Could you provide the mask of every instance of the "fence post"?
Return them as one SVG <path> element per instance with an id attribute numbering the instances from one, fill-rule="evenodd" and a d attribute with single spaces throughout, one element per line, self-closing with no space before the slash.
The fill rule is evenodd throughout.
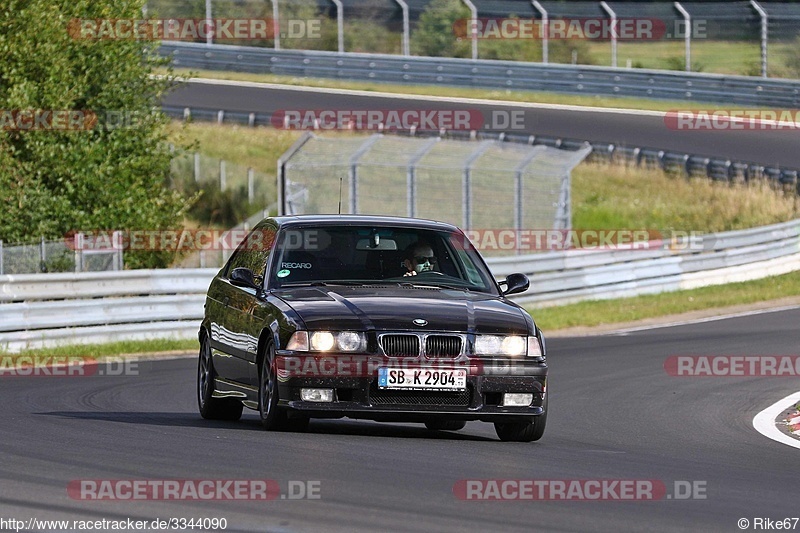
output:
<path id="1" fill-rule="evenodd" d="M 73 237 L 74 260 L 75 268 L 76 273 L 83 271 L 82 260 L 83 234 L 79 233 L 75 233 Z"/>
<path id="2" fill-rule="evenodd" d="M 279 8 L 278 0 L 272 0 L 273 12 L 273 30 L 274 50 L 281 50 L 280 35 Z"/>
<path id="3" fill-rule="evenodd" d="M 193 169 L 195 182 L 199 182 L 200 180 L 200 156 L 199 152 L 195 152 L 194 155 Z"/>
<path id="4" fill-rule="evenodd" d="M 344 50 L 343 23 L 343 5 L 341 0 L 331 0 L 335 5 L 337 9 L 337 23 L 338 45 L 338 52 L 343 54 Z"/>
<path id="5" fill-rule="evenodd" d="M 252 168 L 247 168 L 248 190 L 248 203 L 251 204 L 254 202 L 254 172 Z"/>
<path id="6" fill-rule="evenodd" d="M 114 270 L 124 270 L 123 245 L 122 231 L 117 230 L 113 234 L 112 241 L 112 245 L 116 249 L 115 258 Z"/>
<path id="7" fill-rule="evenodd" d="M 226 167 L 225 160 L 220 160 L 219 167 L 219 179 L 220 191 L 223 192 L 226 190 Z"/>
<path id="8" fill-rule="evenodd" d="M 612 50 L 611 67 L 616 69 L 617 65 L 617 40 L 618 34 L 617 19 L 617 15 L 605 1 L 601 1 L 600 4 L 604 11 L 609 15 L 611 23 L 611 46 Z"/>
<path id="9" fill-rule="evenodd" d="M 543 55 L 542 64 L 548 64 L 549 46 L 549 17 L 548 13 L 542 5 L 536 0 L 532 0 L 532 5 L 540 12 L 542 19 L 542 32 L 541 36 L 542 42 L 542 57 Z"/>
<path id="10" fill-rule="evenodd" d="M 478 11 L 474 4 L 469 0 L 461 0 L 470 11 L 470 20 L 468 25 L 472 48 L 472 59 L 474 60 L 478 59 L 478 44 L 477 37 Z"/>
<path id="11" fill-rule="evenodd" d="M 205 0 L 205 17 L 208 25 L 211 25 L 212 15 L 212 0 Z M 206 38 L 206 45 L 213 45 L 213 31 L 208 31 Z"/>
<path id="12" fill-rule="evenodd" d="M 403 19 L 402 48 L 402 53 L 405 57 L 410 55 L 410 42 L 409 19 L 409 9 L 407 3 L 403 0 L 395 0 L 397 4 L 401 7 Z"/>
<path id="13" fill-rule="evenodd" d="M 760 17 L 761 21 L 761 76 L 765 78 L 768 76 L 767 69 L 767 55 L 768 33 L 768 16 L 766 12 L 756 0 L 750 0 L 751 6 L 756 10 Z"/>
<path id="14" fill-rule="evenodd" d="M 44 236 L 41 236 L 40 245 L 40 272 L 47 272 L 46 261 L 46 251 L 45 240 Z"/>
<path id="15" fill-rule="evenodd" d="M 4 275 L 4 263 L 3 259 L 4 253 L 3 244 L 3 240 L 0 239 L 0 275 Z"/>
<path id="16" fill-rule="evenodd" d="M 678 1 L 674 1 L 674 6 L 684 18 L 685 24 L 685 72 L 691 72 L 691 44 L 692 24 L 690 15 Z"/>

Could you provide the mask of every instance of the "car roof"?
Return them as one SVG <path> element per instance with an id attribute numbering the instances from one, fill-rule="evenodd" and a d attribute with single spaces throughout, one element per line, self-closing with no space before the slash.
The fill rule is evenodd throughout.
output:
<path id="1" fill-rule="evenodd" d="M 460 231 L 457 227 L 451 224 L 432 220 L 403 217 L 376 215 L 358 215 L 315 214 L 311 215 L 293 215 L 273 217 L 264 220 L 259 225 L 271 221 L 281 227 L 290 227 L 296 225 L 318 224 L 323 225 L 383 225 L 414 228 L 420 228 L 453 231 Z"/>

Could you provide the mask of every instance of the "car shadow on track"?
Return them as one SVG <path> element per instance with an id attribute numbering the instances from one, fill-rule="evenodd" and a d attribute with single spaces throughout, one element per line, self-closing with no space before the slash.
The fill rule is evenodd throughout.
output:
<path id="1" fill-rule="evenodd" d="M 182 412 L 120 412 L 110 411 L 106 412 L 84 411 L 56 411 L 33 413 L 37 415 L 51 416 L 76 420 L 89 420 L 153 426 L 190 427 L 214 429 L 257 431 L 264 431 L 259 421 L 256 417 L 246 416 L 237 422 L 205 420 L 194 414 Z M 466 433 L 470 426 L 461 431 L 434 431 L 426 429 L 422 424 L 405 424 L 358 421 L 346 419 L 338 420 L 312 419 L 306 433 L 315 434 L 342 435 L 396 438 L 435 439 L 470 441 L 493 441 L 497 439 Z"/>

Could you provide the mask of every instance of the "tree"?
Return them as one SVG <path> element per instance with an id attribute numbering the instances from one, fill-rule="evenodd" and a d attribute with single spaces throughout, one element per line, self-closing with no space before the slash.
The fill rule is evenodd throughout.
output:
<path id="1" fill-rule="evenodd" d="M 430 3 L 421 15 L 416 29 L 411 39 L 414 55 L 445 57 L 471 57 L 471 42 L 469 36 L 464 30 L 469 27 L 470 12 L 460 0 L 443 0 Z"/>
<path id="2" fill-rule="evenodd" d="M 156 57 L 154 41 L 108 39 L 104 40 L 77 39 L 69 34 L 70 23 L 76 19 L 141 19 L 142 0 L 5 0 L 0 8 L 0 111 L 4 111 L 4 128 L 0 128 L 0 195 L 8 209 L 0 210 L 0 239 L 8 241 L 60 237 L 72 231 L 119 229 L 177 229 L 190 202 L 167 186 L 170 158 L 165 129 L 167 118 L 158 110 L 162 94 L 175 82 L 168 67 L 166 77 L 151 77 L 157 67 L 166 67 L 166 61 Z M 32 131 L 13 126 L 12 117 L 38 110 L 82 110 L 85 116 L 99 118 L 89 129 L 76 131 Z M 172 257 L 162 253 L 139 253 L 126 256 L 129 265 L 136 267 L 165 267 Z M 115 125 L 105 119 L 113 115 Z"/>

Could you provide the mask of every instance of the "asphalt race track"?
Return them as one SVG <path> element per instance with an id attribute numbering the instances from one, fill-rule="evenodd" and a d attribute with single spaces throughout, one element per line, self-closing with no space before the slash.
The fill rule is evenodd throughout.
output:
<path id="1" fill-rule="evenodd" d="M 485 119 L 489 121 L 494 110 L 520 110 L 524 113 L 523 128 L 512 133 L 533 134 L 551 137 L 607 142 L 623 145 L 655 148 L 699 155 L 724 158 L 770 166 L 779 166 L 800 169 L 800 153 L 797 149 L 800 136 L 799 130 L 678 131 L 668 128 L 663 116 L 561 109 L 520 107 L 512 105 L 470 104 L 383 97 L 373 95 L 325 94 L 289 89 L 190 82 L 180 87 L 165 97 L 164 104 L 174 106 L 245 112 L 273 113 L 282 110 L 463 110 L 480 111 Z M 687 103 L 684 110 L 710 110 L 724 106 L 711 104 Z"/>
<path id="2" fill-rule="evenodd" d="M 194 358 L 142 363 L 128 376 L 54 377 L 0 377 L 2 443 L 0 449 L 0 517 L 84 520 L 214 517 L 227 519 L 228 531 L 693 531 L 736 531 L 739 518 L 781 519 L 800 515 L 800 450 L 767 439 L 752 428 L 752 418 L 762 409 L 798 390 L 797 378 L 670 377 L 662 366 L 669 355 L 796 355 L 799 309 L 619 335 L 549 340 L 551 412 L 545 437 L 535 444 L 501 443 L 490 425 L 472 422 L 460 432 L 430 432 L 419 425 L 344 420 L 312 421 L 308 434 L 263 432 L 252 410 L 238 423 L 204 422 L 196 411 Z M 271 479 L 288 495 L 290 482 L 318 482 L 319 499 L 256 501 L 87 501 L 68 496 L 70 480 L 236 479 Z M 659 480 L 673 496 L 676 481 L 688 481 L 702 488 L 703 499 L 664 499 L 646 501 L 466 501 L 455 498 L 453 488 L 462 479 L 610 480 Z"/>

